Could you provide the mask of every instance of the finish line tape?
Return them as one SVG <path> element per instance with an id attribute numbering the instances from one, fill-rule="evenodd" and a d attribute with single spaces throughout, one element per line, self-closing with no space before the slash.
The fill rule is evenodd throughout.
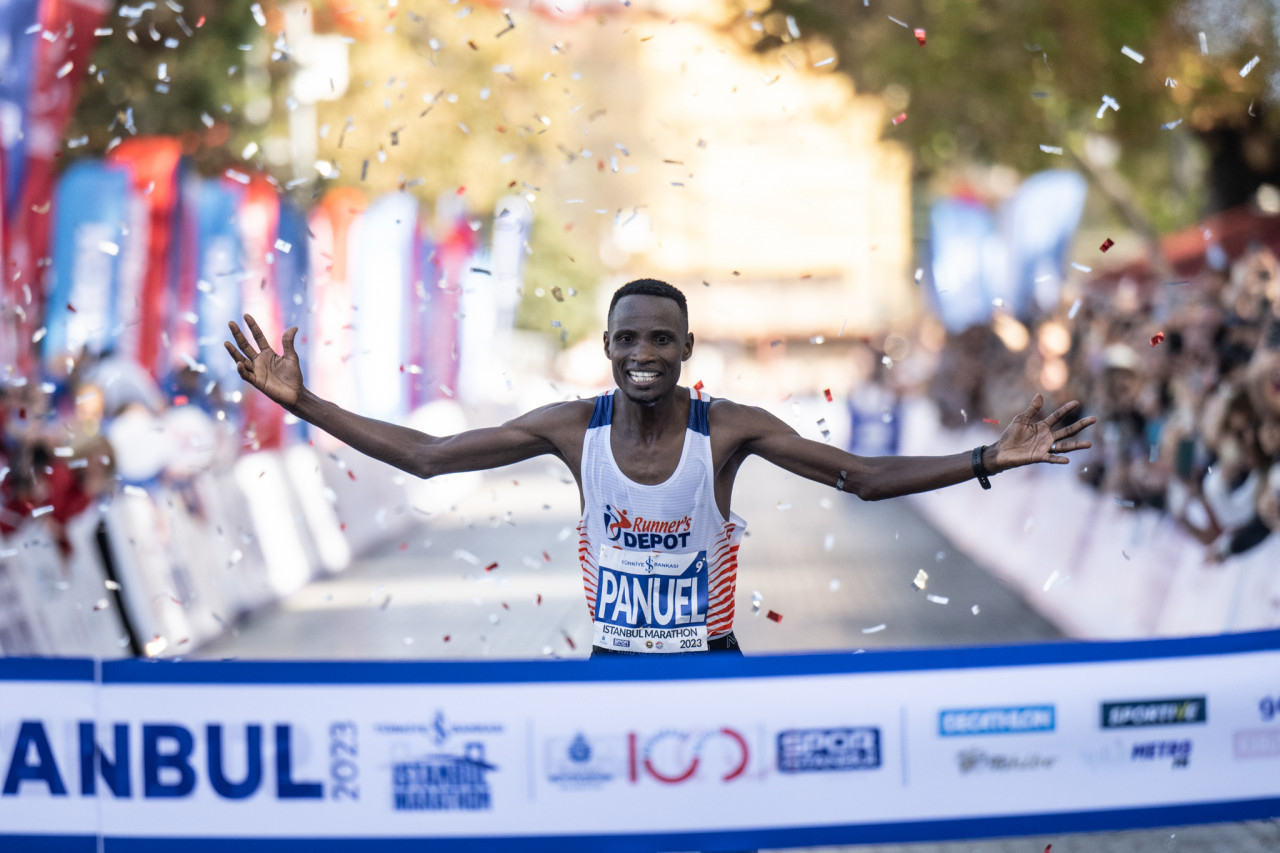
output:
<path id="1" fill-rule="evenodd" d="M 1277 817 L 1280 807 L 1280 631 L 1186 639 L 735 658 L 469 663 L 171 662 L 0 658 L 0 849 L 53 851 L 246 851 L 410 850 L 431 842 L 437 850 L 704 850 L 853 843 L 889 843 L 1105 830 Z"/>

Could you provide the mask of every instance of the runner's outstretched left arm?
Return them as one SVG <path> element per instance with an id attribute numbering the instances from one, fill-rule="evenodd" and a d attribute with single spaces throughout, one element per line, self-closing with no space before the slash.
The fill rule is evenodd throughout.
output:
<path id="1" fill-rule="evenodd" d="M 788 425 L 761 409 L 733 404 L 738 409 L 728 420 L 740 437 L 741 448 L 795 474 L 852 493 L 865 500 L 877 500 L 932 490 L 975 479 L 971 451 L 947 456 L 911 456 L 861 457 L 824 443 L 803 438 Z M 1038 393 L 1026 410 L 1015 417 L 995 443 L 986 447 L 980 458 L 988 475 L 1039 462 L 1067 464 L 1067 453 L 1091 447 L 1091 442 L 1073 438 L 1097 420 L 1091 416 L 1062 427 L 1057 424 L 1079 405 L 1073 400 L 1043 418 L 1039 417 L 1044 398 Z"/>

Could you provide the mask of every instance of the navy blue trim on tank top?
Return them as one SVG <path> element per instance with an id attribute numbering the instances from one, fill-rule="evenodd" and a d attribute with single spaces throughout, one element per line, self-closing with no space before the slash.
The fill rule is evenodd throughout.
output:
<path id="1" fill-rule="evenodd" d="M 593 413 L 588 429 L 592 429 L 610 425 L 612 420 L 613 398 L 612 393 L 597 396 Z"/>
<path id="2" fill-rule="evenodd" d="M 689 416 L 687 428 L 696 433 L 709 437 L 709 400 L 691 399 Z"/>

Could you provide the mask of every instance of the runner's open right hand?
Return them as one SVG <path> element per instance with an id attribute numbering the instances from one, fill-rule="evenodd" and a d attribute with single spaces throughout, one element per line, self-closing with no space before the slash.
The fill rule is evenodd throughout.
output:
<path id="1" fill-rule="evenodd" d="M 276 353 L 252 316 L 245 313 L 244 319 L 253 337 L 256 347 L 249 342 L 235 321 L 229 322 L 229 327 L 236 344 L 224 341 L 224 345 L 236 364 L 240 377 L 262 392 L 269 398 L 286 409 L 290 409 L 295 406 L 303 389 L 303 380 L 298 356 L 292 344 L 299 328 L 291 327 L 284 332 L 282 338 L 283 355 Z"/>

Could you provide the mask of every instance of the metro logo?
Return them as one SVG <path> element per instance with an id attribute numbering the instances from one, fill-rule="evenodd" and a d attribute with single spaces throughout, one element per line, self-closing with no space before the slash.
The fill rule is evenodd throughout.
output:
<path id="1" fill-rule="evenodd" d="M 202 767 L 192 760 L 197 744 L 197 734 L 183 725 L 146 723 L 141 725 L 142 798 L 150 799 L 189 797 L 197 787 L 201 768 L 211 789 L 223 799 L 237 800 L 251 797 L 263 787 L 262 724 L 245 725 L 244 759 L 225 762 L 226 740 L 222 724 L 208 724 L 203 731 L 206 761 Z M 56 761 L 44 724 L 37 720 L 22 720 L 4 774 L 0 797 L 20 796 L 30 786 L 43 786 L 51 796 L 68 796 L 67 782 L 78 778 L 80 796 L 96 797 L 99 776 L 114 798 L 132 798 L 130 726 L 122 723 L 113 724 L 110 753 L 98 742 L 93 721 L 79 721 L 77 776 L 69 777 Z M 285 724 L 274 725 L 276 797 L 280 799 L 322 799 L 324 795 L 321 782 L 295 781 L 292 759 L 292 726 Z M 226 764 L 245 767 L 240 780 L 227 779 Z"/>

